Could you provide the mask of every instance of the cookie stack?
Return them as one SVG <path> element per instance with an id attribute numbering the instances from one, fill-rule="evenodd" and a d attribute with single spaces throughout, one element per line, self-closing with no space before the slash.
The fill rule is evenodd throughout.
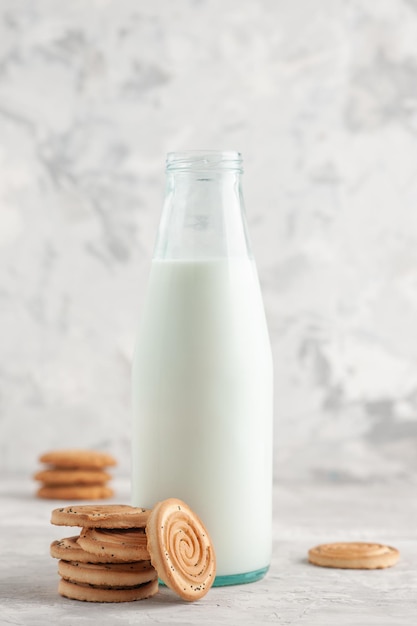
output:
<path id="1" fill-rule="evenodd" d="M 58 450 L 45 453 L 40 457 L 39 461 L 47 466 L 35 474 L 33 478 L 41 483 L 36 495 L 39 497 L 48 499 L 81 500 L 85 499 L 92 500 L 108 498 L 112 497 L 114 493 L 108 484 L 112 477 L 105 469 L 110 466 L 116 465 L 116 460 L 109 454 L 93 450 L 69 449 L 71 450 Z"/>
<path id="2" fill-rule="evenodd" d="M 185 600 L 189 601 L 198 600 L 206 594 L 214 582 L 216 565 L 214 549 L 206 529 L 196 514 L 183 501 L 176 499 L 169 499 L 160 502 L 151 510 L 123 505 L 78 505 L 56 509 L 52 512 L 51 521 L 55 525 L 78 526 L 82 529 L 79 535 L 62 539 L 51 544 L 50 552 L 52 557 L 59 559 L 58 570 L 61 577 L 57 591 L 66 598 L 95 602 L 120 602 L 144 599 L 152 596 L 158 592 L 158 578 Z"/>
<path id="3" fill-rule="evenodd" d="M 80 535 L 52 542 L 50 550 L 51 556 L 59 559 L 58 570 L 61 577 L 58 588 L 59 595 L 72 599 L 94 602 L 119 602 L 139 600 L 153 596 L 158 590 L 158 575 L 151 563 L 146 540 L 145 527 L 149 514 L 149 510 L 122 505 L 107 505 L 97 506 L 82 505 L 57 509 L 52 512 L 51 522 L 56 525 L 77 526 L 82 528 Z"/>

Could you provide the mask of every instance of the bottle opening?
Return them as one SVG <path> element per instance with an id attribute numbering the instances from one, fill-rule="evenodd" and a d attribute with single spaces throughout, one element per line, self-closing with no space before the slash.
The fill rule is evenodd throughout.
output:
<path id="1" fill-rule="evenodd" d="M 194 150 L 189 151 L 171 152 L 167 153 L 166 166 L 167 171 L 203 171 L 224 170 L 243 171 L 242 164 L 242 156 L 240 152 L 236 151 L 222 151 L 208 150 L 206 151 Z"/>

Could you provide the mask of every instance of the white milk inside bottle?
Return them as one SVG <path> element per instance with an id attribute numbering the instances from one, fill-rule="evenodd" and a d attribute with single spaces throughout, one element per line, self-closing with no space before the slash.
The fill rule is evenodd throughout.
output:
<path id="1" fill-rule="evenodd" d="M 167 192 L 135 349 L 133 376 L 132 500 L 134 505 L 151 507 L 160 500 L 171 497 L 181 498 L 201 517 L 213 540 L 217 562 L 216 585 L 234 584 L 260 579 L 267 571 L 271 556 L 272 440 L 272 361 L 266 322 L 255 263 L 250 252 L 240 186 L 241 159 L 238 153 L 192 152 L 169 154 L 167 165 Z"/>

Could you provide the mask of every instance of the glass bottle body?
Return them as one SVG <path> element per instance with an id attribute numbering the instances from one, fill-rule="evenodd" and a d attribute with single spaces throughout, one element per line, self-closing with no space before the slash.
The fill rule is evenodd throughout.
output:
<path id="1" fill-rule="evenodd" d="M 181 498 L 197 512 L 208 528 L 216 550 L 217 566 L 216 585 L 231 584 L 259 579 L 268 569 L 271 554 L 272 446 L 272 358 L 256 267 L 250 251 L 243 208 L 237 155 L 229 162 L 222 153 L 211 153 L 202 160 L 201 153 L 186 154 L 187 170 L 178 169 L 178 155 L 173 155 L 173 172 L 168 171 L 168 190 L 153 260 L 135 352 L 133 371 L 133 501 L 134 505 L 151 507 L 159 500 L 171 497 Z"/>

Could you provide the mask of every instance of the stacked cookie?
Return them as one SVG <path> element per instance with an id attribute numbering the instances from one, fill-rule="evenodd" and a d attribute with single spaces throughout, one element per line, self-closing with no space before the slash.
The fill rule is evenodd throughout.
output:
<path id="1" fill-rule="evenodd" d="M 80 535 L 62 539 L 51 544 L 50 552 L 52 557 L 59 559 L 58 570 L 61 577 L 57 591 L 63 596 L 73 599 L 94 602 L 120 602 L 138 600 L 153 596 L 158 590 L 158 575 L 150 561 L 145 531 L 145 527 L 149 514 L 149 510 L 122 505 L 108 505 L 96 506 L 83 505 L 56 509 L 52 513 L 51 522 L 56 525 L 77 526 L 82 528 Z"/>
<path id="2" fill-rule="evenodd" d="M 39 461 L 47 466 L 35 474 L 33 478 L 41 483 L 36 495 L 41 498 L 71 500 L 80 500 L 84 499 L 93 500 L 112 497 L 114 493 L 108 484 L 112 477 L 106 470 L 107 467 L 116 465 L 116 460 L 109 454 L 93 450 L 69 449 L 71 450 L 58 450 L 45 453 L 40 457 Z"/>
<path id="3" fill-rule="evenodd" d="M 214 582 L 216 566 L 215 553 L 208 532 L 196 514 L 181 500 L 171 498 L 158 503 L 150 510 L 123 505 L 78 505 L 56 509 L 52 513 L 51 522 L 57 525 L 78 526 L 82 529 L 79 535 L 62 539 L 51 544 L 50 552 L 53 557 L 59 559 L 58 570 L 61 577 L 58 590 L 61 595 L 72 599 L 96 602 L 120 602 L 144 599 L 153 596 L 158 590 L 158 577 L 184 600 L 191 601 L 203 598 Z"/>

